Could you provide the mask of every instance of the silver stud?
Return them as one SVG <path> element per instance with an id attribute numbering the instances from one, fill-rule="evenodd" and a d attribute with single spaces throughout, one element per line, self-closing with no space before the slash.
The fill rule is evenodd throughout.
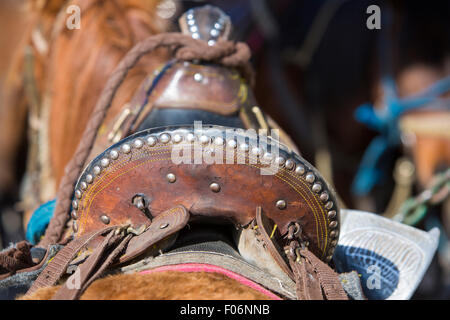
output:
<path id="1" fill-rule="evenodd" d="M 142 147 L 143 145 L 143 144 L 142 140 L 138 139 L 136 139 L 133 143 L 134 147 L 136 147 L 138 149 Z"/>
<path id="2" fill-rule="evenodd" d="M 94 166 L 93 171 L 94 174 L 96 175 L 100 174 L 101 170 L 102 169 L 98 166 Z"/>
<path id="3" fill-rule="evenodd" d="M 124 153 L 127 154 L 131 151 L 131 148 L 129 144 L 123 144 L 121 148 Z"/>
<path id="4" fill-rule="evenodd" d="M 276 203 L 276 207 L 281 210 L 285 209 L 287 206 L 287 204 L 285 200 L 278 200 Z"/>
<path id="5" fill-rule="evenodd" d="M 165 144 L 169 142 L 171 138 L 171 137 L 168 133 L 164 133 L 162 134 L 161 134 L 159 138 L 161 142 Z"/>
<path id="6" fill-rule="evenodd" d="M 306 171 L 304 166 L 302 165 L 298 165 L 295 171 L 296 174 L 299 175 L 303 175 L 305 172 Z"/>
<path id="7" fill-rule="evenodd" d="M 329 196 L 327 192 L 323 192 L 320 196 L 320 200 L 324 202 L 326 202 L 329 198 Z"/>
<path id="8" fill-rule="evenodd" d="M 201 82 L 203 79 L 203 75 L 200 73 L 195 73 L 194 76 L 194 80 L 198 82 Z"/>
<path id="9" fill-rule="evenodd" d="M 179 134 L 175 134 L 172 139 L 174 143 L 180 143 L 182 140 L 182 136 Z"/>
<path id="10" fill-rule="evenodd" d="M 214 141 L 214 144 L 218 146 L 222 146 L 224 143 L 224 139 L 221 137 L 216 137 Z"/>
<path id="11" fill-rule="evenodd" d="M 316 193 L 319 193 L 320 192 L 322 188 L 321 184 L 317 183 L 315 183 L 312 187 L 312 191 Z"/>
<path id="12" fill-rule="evenodd" d="M 82 192 L 80 190 L 76 190 L 75 193 L 76 198 L 80 199 L 82 196 Z"/>
<path id="13" fill-rule="evenodd" d="M 331 219 L 335 218 L 336 216 L 336 211 L 334 210 L 332 210 L 328 212 L 328 218 Z"/>
<path id="14" fill-rule="evenodd" d="M 308 173 L 305 178 L 305 180 L 309 183 L 313 183 L 315 179 L 315 178 L 314 174 L 310 173 Z"/>
<path id="15" fill-rule="evenodd" d="M 138 196 L 133 199 L 133 203 L 139 210 L 143 210 L 145 207 L 145 202 L 142 196 Z"/>
<path id="16" fill-rule="evenodd" d="M 273 155 L 271 153 L 267 152 L 263 155 L 263 159 L 268 162 L 272 161 L 273 157 Z"/>
<path id="17" fill-rule="evenodd" d="M 288 170 L 292 170 L 294 168 L 295 164 L 295 163 L 292 159 L 288 159 L 285 164 L 285 166 Z"/>
<path id="18" fill-rule="evenodd" d="M 237 143 L 233 138 L 231 141 L 230 139 L 227 143 L 228 147 L 233 148 L 233 149 L 237 147 Z"/>
<path id="19" fill-rule="evenodd" d="M 88 183 L 92 183 L 93 179 L 93 176 L 91 174 L 87 174 L 89 175 L 86 175 L 86 182 Z"/>
<path id="20" fill-rule="evenodd" d="M 334 230 L 330 232 L 330 237 L 332 238 L 336 238 L 339 234 L 338 230 Z"/>
<path id="21" fill-rule="evenodd" d="M 209 137 L 205 135 L 201 135 L 199 139 L 200 143 L 204 145 L 209 143 L 210 142 L 210 138 Z"/>
<path id="22" fill-rule="evenodd" d="M 72 226 L 73 231 L 76 233 L 77 233 L 78 229 L 78 225 L 76 221 L 73 221 Z"/>
<path id="23" fill-rule="evenodd" d="M 249 145 L 246 143 L 242 143 L 241 145 L 240 143 L 239 149 L 242 151 L 248 151 L 249 149 Z"/>
<path id="24" fill-rule="evenodd" d="M 260 147 L 253 147 L 252 150 L 252 154 L 256 156 L 258 156 L 262 154 L 263 152 L 262 148 Z"/>
<path id="25" fill-rule="evenodd" d="M 80 187 L 82 190 L 86 190 L 88 185 L 87 184 L 87 183 L 83 181 L 83 182 L 80 183 Z"/>
<path id="26" fill-rule="evenodd" d="M 192 36 L 192 38 L 197 39 L 201 38 L 199 37 L 201 36 L 197 33 L 193 33 Z"/>
<path id="27" fill-rule="evenodd" d="M 334 202 L 330 201 L 326 203 L 325 206 L 326 209 L 331 209 L 333 207 L 333 203 Z"/>
<path id="28" fill-rule="evenodd" d="M 77 210 L 78 208 L 78 203 L 75 199 L 72 203 L 72 205 L 73 209 Z"/>
<path id="29" fill-rule="evenodd" d="M 215 29 L 213 29 L 210 31 L 210 35 L 213 37 L 217 37 L 219 35 L 219 31 Z"/>
<path id="30" fill-rule="evenodd" d="M 219 192 L 221 188 L 219 184 L 217 183 L 211 183 L 210 186 L 211 191 L 216 192 L 214 193 L 218 193 Z"/>
<path id="31" fill-rule="evenodd" d="M 71 215 L 72 219 L 77 220 L 78 219 L 78 215 L 76 211 L 75 210 L 71 212 Z"/>
<path id="32" fill-rule="evenodd" d="M 167 223 L 165 223 L 161 225 L 160 228 L 160 229 L 164 229 L 168 227 L 170 225 Z"/>
<path id="33" fill-rule="evenodd" d="M 118 159 L 119 155 L 119 154 L 116 150 L 112 150 L 110 153 L 110 155 L 111 159 L 115 160 Z"/>
<path id="34" fill-rule="evenodd" d="M 101 163 L 101 166 L 106 167 L 104 168 L 108 167 L 108 166 L 110 162 L 110 160 L 106 158 L 103 158 L 100 163 Z"/>
<path id="35" fill-rule="evenodd" d="M 168 182 L 173 183 L 176 181 L 176 177 L 173 173 L 169 173 L 169 175 L 168 173 L 166 177 L 168 181 Z"/>
<path id="36" fill-rule="evenodd" d="M 209 46 L 212 46 L 216 44 L 216 41 L 212 39 L 209 39 L 211 40 L 207 40 L 209 41 L 207 42 Z"/>
<path id="37" fill-rule="evenodd" d="M 329 226 L 331 227 L 329 228 L 336 228 L 338 224 L 337 221 L 334 221 L 330 222 Z"/>
<path id="38" fill-rule="evenodd" d="M 147 144 L 152 147 L 156 145 L 157 141 L 157 139 L 155 137 L 151 136 L 147 138 Z"/>
<path id="39" fill-rule="evenodd" d="M 192 133 L 188 133 L 186 136 L 186 140 L 191 143 L 195 140 L 195 135 Z"/>
<path id="40" fill-rule="evenodd" d="M 100 218 L 103 223 L 105 224 L 109 224 L 110 222 L 110 218 L 106 215 L 102 215 Z"/>
<path id="41" fill-rule="evenodd" d="M 275 163 L 280 166 L 283 166 L 285 164 L 286 160 L 282 157 L 278 157 L 275 159 Z"/>

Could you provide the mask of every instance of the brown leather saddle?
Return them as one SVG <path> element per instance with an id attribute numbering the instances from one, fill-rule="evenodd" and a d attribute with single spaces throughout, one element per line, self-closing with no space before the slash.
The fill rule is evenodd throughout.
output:
<path id="1" fill-rule="evenodd" d="M 198 61 L 180 61 L 175 59 L 150 75 L 121 114 L 112 123 L 105 123 L 99 131 L 87 165 L 78 180 L 73 197 L 71 217 L 61 243 L 66 245 L 47 265 L 29 291 L 54 284 L 67 276 L 67 269 L 80 270 L 71 275 L 55 298 L 77 298 L 86 287 L 106 270 L 128 264 L 169 251 L 177 246 L 178 235 L 196 225 L 216 225 L 231 232 L 236 251 L 247 261 L 270 274 L 285 275 L 297 284 L 297 299 L 322 298 L 335 299 L 347 298 L 334 272 L 327 264 L 331 261 L 339 236 L 339 208 L 334 191 L 315 168 L 300 156 L 295 146 L 284 132 L 266 115 L 259 109 L 247 81 L 238 70 L 213 63 Z M 216 8 L 207 6 L 188 11 L 180 20 L 181 29 L 195 39 L 205 40 L 211 47 L 227 38 L 231 26 L 229 18 Z M 75 276 L 80 280 L 81 287 L 72 286 Z"/>

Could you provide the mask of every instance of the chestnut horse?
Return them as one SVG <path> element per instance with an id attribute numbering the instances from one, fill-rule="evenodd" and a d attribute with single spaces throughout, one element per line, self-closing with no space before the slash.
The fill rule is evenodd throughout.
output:
<path id="1" fill-rule="evenodd" d="M 22 195 L 26 214 L 24 222 L 28 220 L 29 214 L 40 204 L 53 198 L 67 162 L 72 157 L 91 112 L 109 75 L 123 56 L 133 45 L 147 37 L 167 29 L 168 21 L 158 17 L 156 13 L 157 1 L 138 1 L 134 0 L 98 1 L 86 0 L 72 1 L 53 0 L 49 1 L 29 1 L 30 26 L 24 37 L 24 42 L 17 52 L 10 76 L 4 90 L 6 94 L 2 105 L 1 127 L 3 131 L 0 155 L 3 172 L 14 172 L 15 160 L 20 144 L 18 140 L 26 130 L 26 114 L 28 113 L 30 127 L 27 169 Z M 131 97 L 145 76 L 163 62 L 165 57 L 164 52 L 158 52 L 150 57 L 146 57 L 130 73 L 124 84 L 119 91 L 108 117 L 114 116 Z M 66 21 L 71 17 L 65 10 L 72 5 L 78 5 L 82 12 L 80 29 L 66 29 Z M 1 178 L 0 185 L 4 190 L 8 190 L 13 182 L 11 177 Z"/>
<path id="2" fill-rule="evenodd" d="M 37 127 L 29 142 L 34 151 L 29 152 L 31 166 L 39 176 L 26 187 L 27 192 L 36 192 L 27 204 L 26 210 L 31 211 L 39 204 L 54 197 L 56 189 L 64 173 L 64 168 L 73 155 L 91 113 L 107 79 L 125 53 L 138 42 L 149 36 L 167 29 L 169 25 L 168 21 L 158 17 L 155 11 L 159 1 L 117 0 L 74 0 L 70 1 L 47 1 L 39 8 L 40 0 L 30 3 L 36 12 L 32 11 L 33 21 L 15 66 L 16 81 L 8 87 L 8 104 L 3 105 L 12 116 L 0 119 L 8 123 L 18 120 L 18 114 L 12 110 L 20 104 L 23 113 L 28 112 Z M 265 295 L 232 279 L 217 273 L 183 273 L 171 271 L 146 275 L 139 274 L 110 276 L 96 281 L 83 295 L 81 299 L 268 299 Z M 117 93 L 104 121 L 109 121 L 119 113 L 130 99 L 146 76 L 168 59 L 164 50 L 144 57 L 129 74 Z M 65 27 L 67 7 L 74 4 L 81 8 L 81 29 L 71 30 Z M 26 71 L 26 57 L 22 54 L 26 45 L 31 49 L 33 66 L 29 83 L 21 81 L 19 74 Z M 22 299 L 48 299 L 57 286 L 37 291 L 34 295 Z M 14 162 L 8 155 L 14 154 L 19 142 L 13 142 L 7 155 L 3 170 L 13 167 Z M 26 127 L 23 114 L 19 125 L 9 130 L 8 135 L 18 136 Z M 25 93 L 27 86 L 34 86 L 30 92 Z"/>

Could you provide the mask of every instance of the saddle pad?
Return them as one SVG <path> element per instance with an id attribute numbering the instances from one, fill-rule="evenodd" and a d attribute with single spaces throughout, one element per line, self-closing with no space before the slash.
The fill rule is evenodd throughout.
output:
<path id="1" fill-rule="evenodd" d="M 225 254 L 215 252 L 199 251 L 187 251 L 183 252 L 165 253 L 156 257 L 149 257 L 133 264 L 122 267 L 119 271 L 125 273 L 143 272 L 164 267 L 190 264 L 195 265 L 207 265 L 218 266 L 230 272 L 237 274 L 246 279 L 268 289 L 281 298 L 296 299 L 295 283 L 290 278 L 286 276 L 282 278 L 271 275 L 255 266 L 246 262 L 239 258 Z"/>
<path id="2" fill-rule="evenodd" d="M 142 274 L 149 274 L 157 272 L 169 271 L 186 272 L 200 272 L 217 273 L 222 274 L 228 277 L 237 281 L 242 284 L 255 290 L 265 295 L 271 299 L 276 300 L 282 300 L 282 299 L 263 287 L 249 279 L 241 275 L 234 272 L 218 266 L 206 264 L 194 263 L 187 263 L 185 264 L 162 266 L 157 268 L 144 271 L 140 272 Z"/>

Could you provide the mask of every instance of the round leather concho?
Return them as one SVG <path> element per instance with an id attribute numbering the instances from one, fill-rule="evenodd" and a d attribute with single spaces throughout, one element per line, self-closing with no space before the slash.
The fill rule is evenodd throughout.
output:
<path id="1" fill-rule="evenodd" d="M 189 126 L 156 128 L 139 132 L 115 144 L 93 160 L 85 169 L 77 183 L 73 205 L 73 236 L 78 237 L 109 224 L 114 225 L 130 224 L 136 229 L 149 224 L 151 219 L 174 206 L 181 205 L 188 209 L 192 219 L 206 217 L 228 219 L 238 227 L 246 226 L 255 219 L 256 208 L 260 207 L 276 227 L 278 238 L 274 239 L 282 249 L 287 243 L 286 235 L 290 224 L 298 222 L 302 230 L 302 238 L 316 256 L 327 262 L 331 260 L 339 235 L 339 210 L 334 192 L 313 166 L 283 145 L 269 137 L 257 136 L 254 130 L 249 130 L 203 125 L 200 129 Z"/>

